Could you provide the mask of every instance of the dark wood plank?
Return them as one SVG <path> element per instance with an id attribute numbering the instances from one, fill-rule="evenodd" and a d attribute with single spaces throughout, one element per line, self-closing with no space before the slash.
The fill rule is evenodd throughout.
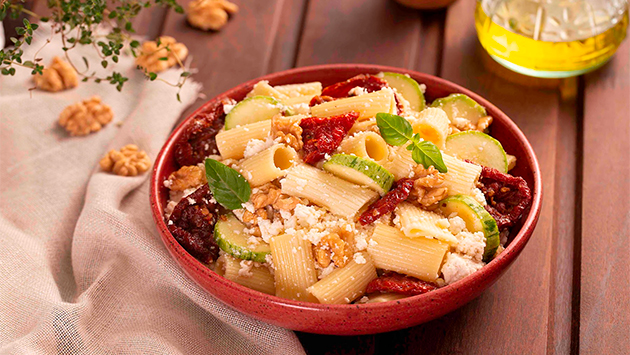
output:
<path id="1" fill-rule="evenodd" d="M 580 352 L 586 354 L 630 354 L 630 264 L 628 260 L 630 247 L 630 155 L 630 43 L 626 40 L 612 61 L 602 69 L 586 76 L 585 90 L 582 213 L 580 327 Z"/>
<path id="2" fill-rule="evenodd" d="M 542 214 L 535 233 L 521 256 L 501 280 L 475 301 L 446 317 L 415 328 L 404 340 L 415 345 L 406 352 L 410 354 L 423 345 L 427 353 L 475 353 L 492 354 L 517 353 L 539 354 L 546 353 L 549 345 L 557 340 L 556 331 L 563 335 L 570 326 L 570 303 L 562 300 L 571 299 L 571 283 L 556 279 L 554 267 L 571 268 L 573 255 L 560 240 L 573 237 L 570 227 L 573 219 L 572 211 L 566 213 L 566 224 L 559 224 L 554 215 L 554 204 L 568 194 L 573 194 L 571 185 L 556 180 L 555 176 L 561 174 L 569 181 L 575 180 L 574 163 L 558 164 L 558 160 L 568 157 L 561 144 L 575 145 L 575 137 L 569 137 L 566 142 L 559 143 L 557 137 L 576 133 L 570 130 L 564 131 L 567 120 L 573 119 L 576 103 L 570 99 L 562 101 L 557 89 L 558 81 L 531 80 L 501 68 L 488 57 L 478 43 L 473 23 L 474 1 L 460 0 L 450 7 L 447 14 L 442 67 L 442 76 L 475 91 L 488 99 L 504 111 L 520 126 L 536 150 L 544 175 L 543 183 L 545 196 Z"/>

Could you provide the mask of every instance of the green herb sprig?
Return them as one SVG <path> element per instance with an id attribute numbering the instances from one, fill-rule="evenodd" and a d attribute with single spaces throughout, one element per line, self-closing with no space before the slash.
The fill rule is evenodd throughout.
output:
<path id="1" fill-rule="evenodd" d="M 156 6 L 173 9 L 176 13 L 184 13 L 183 8 L 174 0 L 118 0 L 114 2 L 108 2 L 104 0 L 48 0 L 47 4 L 50 10 L 50 17 L 43 17 L 25 8 L 25 0 L 0 0 L 0 21 L 7 17 L 17 20 L 22 14 L 29 16 L 32 21 L 49 22 L 52 28 L 52 36 L 60 36 L 66 60 L 85 81 L 108 82 L 121 91 L 128 78 L 114 70 L 115 65 L 125 49 L 135 57 L 141 44 L 132 38 L 135 33 L 132 20 L 144 9 Z M 32 75 L 41 74 L 44 68 L 42 60 L 38 55 L 42 48 L 51 42 L 49 38 L 32 58 L 23 58 L 25 47 L 31 45 L 34 33 L 40 26 L 24 17 L 23 25 L 15 28 L 17 34 L 20 38 L 10 37 L 13 46 L 5 49 L 0 48 L 0 75 L 14 76 L 17 68 L 25 68 L 31 71 Z M 82 57 L 83 64 L 75 63 L 68 54 L 76 45 L 91 46 L 99 56 L 99 65 L 113 70 L 102 76 L 97 75 L 86 58 Z M 185 69 L 176 83 L 167 82 L 154 72 L 142 71 L 149 81 L 160 80 L 171 86 L 178 87 L 180 91 L 191 72 Z M 106 31 L 96 31 L 99 26 Z M 179 101 L 179 90 L 177 96 Z"/>
<path id="2" fill-rule="evenodd" d="M 246 179 L 239 173 L 235 170 L 213 159 L 205 159 L 205 165 L 206 175 L 209 187 L 216 201 L 224 207 L 231 210 L 241 209 L 243 203 L 248 202 L 251 194 L 251 187 Z"/>
<path id="3" fill-rule="evenodd" d="M 394 146 L 400 146 L 410 141 L 411 143 L 405 148 L 412 152 L 412 157 L 415 162 L 423 165 L 427 170 L 430 166 L 434 166 L 439 172 L 444 173 L 448 171 L 441 154 L 440 150 L 431 142 L 422 139 L 419 134 L 413 134 L 413 129 L 410 123 L 404 118 L 400 116 L 386 113 L 378 113 L 376 116 L 377 125 L 385 142 Z"/>

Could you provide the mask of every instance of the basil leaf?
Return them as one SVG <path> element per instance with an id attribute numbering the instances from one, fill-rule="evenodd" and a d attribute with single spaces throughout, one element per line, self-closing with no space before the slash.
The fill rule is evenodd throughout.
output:
<path id="1" fill-rule="evenodd" d="M 245 178 L 235 170 L 213 159 L 205 159 L 205 165 L 206 175 L 209 187 L 216 201 L 229 210 L 242 209 L 242 203 L 248 202 L 251 194 L 251 187 Z"/>
<path id="2" fill-rule="evenodd" d="M 444 173 L 448 171 L 446 166 L 444 162 L 440 151 L 432 142 L 428 141 L 421 141 L 417 143 L 411 143 L 414 147 L 412 153 L 412 157 L 415 162 L 423 165 L 427 170 L 430 166 L 434 166 L 439 172 Z"/>
<path id="3" fill-rule="evenodd" d="M 379 126 L 380 133 L 386 143 L 395 146 L 399 146 L 405 143 L 412 138 L 413 133 L 413 129 L 410 123 L 404 118 L 400 116 L 386 113 L 377 113 L 376 118 L 378 128 Z"/>

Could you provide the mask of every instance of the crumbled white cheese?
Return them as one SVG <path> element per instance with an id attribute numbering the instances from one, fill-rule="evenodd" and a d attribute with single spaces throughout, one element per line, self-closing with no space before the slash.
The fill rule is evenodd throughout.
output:
<path id="1" fill-rule="evenodd" d="M 358 264 L 364 264 L 367 262 L 364 256 L 360 253 L 355 253 L 353 256 L 353 260 Z"/>
<path id="2" fill-rule="evenodd" d="M 314 226 L 319 220 L 319 219 L 323 213 L 319 211 L 315 208 L 311 206 L 307 206 L 302 204 L 297 204 L 294 210 L 294 215 L 297 219 L 297 221 L 300 226 L 307 227 Z"/>
<path id="3" fill-rule="evenodd" d="M 378 245 L 378 242 L 374 241 L 376 240 L 370 239 L 368 243 L 368 245 L 373 247 Z"/>
<path id="4" fill-rule="evenodd" d="M 250 260 L 241 260 L 240 262 L 240 266 L 241 266 L 238 272 L 238 275 L 242 277 L 252 277 L 253 275 L 252 271 L 253 264 L 254 262 Z"/>
<path id="5" fill-rule="evenodd" d="M 169 219 L 173 211 L 177 204 L 177 202 L 173 201 L 169 201 L 166 206 L 165 211 L 166 218 Z"/>
<path id="6" fill-rule="evenodd" d="M 172 185 L 172 181 L 169 179 L 165 180 L 164 180 L 163 184 L 165 187 L 170 189 Z"/>
<path id="7" fill-rule="evenodd" d="M 420 89 L 423 94 L 426 92 L 426 85 L 424 84 L 420 84 Z"/>
<path id="8" fill-rule="evenodd" d="M 484 263 L 480 262 L 476 262 L 467 257 L 454 253 L 449 252 L 446 258 L 446 261 L 442 267 L 442 273 L 445 284 L 451 284 L 464 278 L 484 267 Z"/>
<path id="9" fill-rule="evenodd" d="M 449 230 L 452 234 L 456 235 L 461 232 L 467 230 L 466 227 L 465 221 L 460 217 L 453 213 L 453 217 L 449 216 Z"/>
<path id="10" fill-rule="evenodd" d="M 195 205 L 196 203 L 196 201 L 192 198 L 188 197 L 187 199 L 189 204 L 191 205 Z"/>
<path id="11" fill-rule="evenodd" d="M 265 263 L 269 269 L 272 274 L 274 274 L 275 268 L 273 261 L 272 255 L 271 254 L 267 254 L 265 257 Z"/>
<path id="12" fill-rule="evenodd" d="M 349 96 L 358 96 L 362 95 L 367 94 L 367 91 L 362 87 L 357 86 L 350 90 L 348 93 Z"/>
<path id="13" fill-rule="evenodd" d="M 243 222 L 243 215 L 245 211 L 245 209 L 237 209 L 232 211 L 235 216 L 236 216 L 239 221 Z"/>
<path id="14" fill-rule="evenodd" d="M 468 119 L 460 117 L 455 117 L 451 120 L 453 120 L 453 124 L 456 126 L 464 126 L 471 122 Z"/>
<path id="15" fill-rule="evenodd" d="M 255 208 L 253 204 L 254 203 L 247 201 L 249 202 L 242 203 L 241 205 L 243 208 L 244 209 L 250 212 L 250 213 L 254 213 L 256 209 Z"/>
<path id="16" fill-rule="evenodd" d="M 248 158 L 255 155 L 260 152 L 270 147 L 274 144 L 274 140 L 270 135 L 263 140 L 259 139 L 253 139 L 249 140 L 246 146 L 244 153 L 244 158 Z"/>
<path id="17" fill-rule="evenodd" d="M 486 244 L 486 240 L 483 232 L 477 232 L 473 233 L 465 231 L 462 231 L 456 235 L 458 242 L 456 247 L 456 251 L 461 254 L 468 256 L 475 261 L 481 262 L 483 258 L 484 250 Z"/>
<path id="18" fill-rule="evenodd" d="M 258 226 L 260 230 L 262 239 L 268 244 L 271 238 L 279 234 L 283 231 L 283 225 L 281 221 L 277 220 L 273 222 L 269 221 L 269 220 L 258 217 L 257 222 L 258 220 Z"/>
<path id="19" fill-rule="evenodd" d="M 249 248 L 253 248 L 257 247 L 260 243 L 262 239 L 261 238 L 254 235 L 250 235 L 254 232 L 254 228 L 249 228 L 244 231 L 248 234 L 250 234 L 249 238 L 247 240 L 247 245 Z"/>
<path id="20" fill-rule="evenodd" d="M 358 303 L 363 304 L 368 302 L 369 300 L 370 299 L 366 296 L 364 296 L 355 303 Z"/>
<path id="21" fill-rule="evenodd" d="M 446 218 L 442 218 L 436 221 L 436 226 L 443 229 L 448 229 L 450 226 L 449 220 Z"/>
<path id="22" fill-rule="evenodd" d="M 487 205 L 487 202 L 483 193 L 479 188 L 476 188 L 472 190 L 472 197 L 483 206 Z"/>
<path id="23" fill-rule="evenodd" d="M 237 105 L 235 104 L 224 104 L 223 107 L 224 113 L 227 114 Z"/>
<path id="24" fill-rule="evenodd" d="M 318 275 L 318 279 L 322 279 L 327 276 L 333 271 L 334 271 L 335 267 L 334 263 L 330 263 L 326 268 L 321 269 L 321 273 Z"/>
<path id="25" fill-rule="evenodd" d="M 359 235 L 355 235 L 356 244 L 355 245 L 356 250 L 361 251 L 366 249 L 368 245 L 367 239 L 365 235 L 363 234 L 357 234 Z"/>

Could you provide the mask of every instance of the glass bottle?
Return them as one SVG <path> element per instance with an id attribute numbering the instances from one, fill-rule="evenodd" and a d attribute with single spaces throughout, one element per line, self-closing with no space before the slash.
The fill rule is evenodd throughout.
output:
<path id="1" fill-rule="evenodd" d="M 628 25 L 628 0 L 477 0 L 475 15 L 475 23 L 480 42 L 491 57 L 504 66 L 517 72 L 527 75 L 546 78 L 559 78 L 579 75 L 602 66 L 611 58 L 625 37 Z"/>

